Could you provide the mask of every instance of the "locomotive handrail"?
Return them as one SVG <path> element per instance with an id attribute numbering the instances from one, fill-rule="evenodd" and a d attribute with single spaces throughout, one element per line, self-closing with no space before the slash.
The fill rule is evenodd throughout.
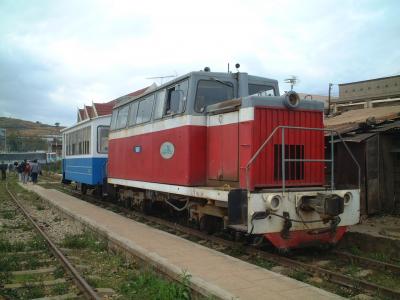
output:
<path id="1" fill-rule="evenodd" d="M 362 188 L 361 187 L 361 168 L 358 162 L 355 158 L 353 154 L 341 135 L 337 130 L 322 128 L 316 128 L 293 126 L 282 125 L 276 127 L 266 139 L 250 159 L 246 165 L 246 188 L 248 193 L 250 193 L 249 170 L 252 164 L 272 138 L 279 129 L 283 130 L 282 131 L 282 137 L 281 141 L 282 147 L 282 192 L 285 193 L 285 162 L 331 162 L 331 190 L 335 189 L 334 188 L 334 153 L 333 132 L 337 135 L 352 159 L 355 163 L 358 169 L 358 189 Z M 331 142 L 331 159 L 286 159 L 285 156 L 284 146 L 285 144 L 285 129 L 290 129 L 310 131 L 317 131 L 330 132 Z"/>

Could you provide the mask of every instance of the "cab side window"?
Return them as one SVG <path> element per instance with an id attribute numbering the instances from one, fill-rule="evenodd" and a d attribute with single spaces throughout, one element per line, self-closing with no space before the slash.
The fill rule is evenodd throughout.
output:
<path id="1" fill-rule="evenodd" d="M 186 103 L 187 99 L 188 85 L 188 80 L 185 80 L 173 86 L 174 87 L 167 88 L 167 96 L 164 115 L 172 115 L 181 113 L 185 111 Z"/>
<path id="2" fill-rule="evenodd" d="M 139 102 L 138 103 L 137 101 L 130 104 L 130 109 L 128 119 L 128 125 L 131 126 L 135 124 L 136 124 L 136 119 L 138 110 L 138 106 Z"/>
<path id="3" fill-rule="evenodd" d="M 166 90 L 164 89 L 156 93 L 155 98 L 154 118 L 154 119 L 158 119 L 162 117 L 164 112 L 165 100 Z"/>
<path id="4" fill-rule="evenodd" d="M 139 124 L 144 123 L 150 121 L 152 113 L 154 100 L 154 94 L 145 98 L 139 102 L 138 107 L 137 117 L 136 120 L 136 124 Z"/>
<path id="5" fill-rule="evenodd" d="M 275 90 L 272 86 L 257 84 L 253 84 L 249 83 L 248 87 L 249 95 L 268 96 L 276 96 L 275 94 Z"/>
<path id="6" fill-rule="evenodd" d="M 129 105 L 125 105 L 119 109 L 116 124 L 116 129 L 121 129 L 126 127 L 127 123 L 129 109 Z"/>

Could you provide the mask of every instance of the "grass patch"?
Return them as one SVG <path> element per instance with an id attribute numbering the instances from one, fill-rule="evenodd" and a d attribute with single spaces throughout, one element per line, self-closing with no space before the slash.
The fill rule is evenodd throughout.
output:
<path id="1" fill-rule="evenodd" d="M 191 299 L 191 294 L 189 284 L 190 277 L 186 274 L 182 274 L 182 283 L 172 283 L 163 279 L 152 271 L 146 271 L 141 273 L 137 276 L 133 276 L 126 281 L 120 288 L 119 292 L 129 299 L 150 299 L 181 300 Z"/>
<path id="2" fill-rule="evenodd" d="M 65 274 L 65 272 L 63 268 L 64 267 L 58 266 L 56 270 L 53 272 L 53 276 L 57 279 L 58 278 L 63 278 Z"/>
<path id="3" fill-rule="evenodd" d="M 13 230 L 19 229 L 23 231 L 31 231 L 32 229 L 31 225 L 29 223 L 25 222 L 21 222 L 21 223 L 14 225 L 3 224 L 3 226 L 2 226 L 4 229 Z"/>
<path id="4" fill-rule="evenodd" d="M 232 256 L 238 257 L 243 255 L 247 255 L 246 254 L 245 248 L 241 245 L 237 245 L 239 246 L 229 248 L 226 252 L 228 254 Z"/>
<path id="5" fill-rule="evenodd" d="M 43 263 L 39 261 L 39 259 L 35 254 L 34 256 L 30 255 L 25 259 L 26 264 L 24 264 L 23 268 L 26 269 L 36 269 L 44 265 L 43 264 Z"/>
<path id="6" fill-rule="evenodd" d="M 45 250 L 47 249 L 47 245 L 46 241 L 42 238 L 38 236 L 26 242 L 27 250 Z"/>
<path id="7" fill-rule="evenodd" d="M 2 296 L 3 296 L 7 299 L 31 299 L 40 298 L 45 296 L 45 287 L 41 285 L 37 286 L 33 286 L 25 285 L 27 286 L 19 289 L 5 290 L 2 291 Z"/>
<path id="8" fill-rule="evenodd" d="M 56 295 L 60 295 L 67 294 L 69 292 L 69 288 L 67 284 L 61 283 L 62 284 L 57 284 L 52 287 L 51 290 L 51 294 Z"/>
<path id="9" fill-rule="evenodd" d="M 36 205 L 36 209 L 40 211 L 43 210 L 45 210 L 47 208 L 41 203 Z"/>
<path id="10" fill-rule="evenodd" d="M 25 243 L 21 242 L 17 242 L 11 243 L 10 241 L 6 240 L 0 240 L 0 253 L 3 252 L 20 252 L 25 250 Z"/>
<path id="11" fill-rule="evenodd" d="M 15 210 L 5 210 L 1 212 L 1 215 L 3 219 L 10 219 L 8 220 L 14 219 L 17 213 Z"/>
<path id="12" fill-rule="evenodd" d="M 351 254 L 360 256 L 362 253 L 362 251 L 356 246 L 351 246 L 348 250 Z"/>
<path id="13" fill-rule="evenodd" d="M 310 276 L 306 273 L 302 271 L 294 270 L 296 271 L 292 271 L 289 275 L 291 277 L 299 281 L 306 282 L 307 280 Z"/>
<path id="14" fill-rule="evenodd" d="M 99 252 L 107 250 L 107 242 L 104 240 L 98 240 L 91 232 L 87 231 L 84 232 L 84 233 L 76 235 L 67 235 L 64 239 L 63 244 L 62 242 L 63 247 L 74 249 L 88 249 Z"/>
<path id="15" fill-rule="evenodd" d="M 272 262 L 262 258 L 258 257 L 254 258 L 251 262 L 263 268 L 270 269 L 277 265 L 276 264 Z"/>

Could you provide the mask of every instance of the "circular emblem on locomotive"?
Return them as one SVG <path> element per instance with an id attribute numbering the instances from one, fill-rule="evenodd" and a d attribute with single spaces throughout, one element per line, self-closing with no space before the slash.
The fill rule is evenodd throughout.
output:
<path id="1" fill-rule="evenodd" d="M 173 157 L 175 149 L 174 150 L 174 145 L 170 142 L 165 142 L 161 145 L 160 150 L 160 155 L 165 159 L 169 159 Z"/>

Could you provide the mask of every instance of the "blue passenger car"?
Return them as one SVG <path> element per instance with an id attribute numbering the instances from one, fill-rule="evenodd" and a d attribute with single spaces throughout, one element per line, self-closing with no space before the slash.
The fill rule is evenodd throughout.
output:
<path id="1" fill-rule="evenodd" d="M 63 177 L 63 182 L 68 183 L 75 182 L 80 188 L 83 193 L 86 193 L 87 188 L 101 188 L 107 177 L 108 140 L 108 135 L 110 123 L 110 116 L 108 115 L 82 121 L 62 131 L 63 137 L 63 159 L 62 163 Z"/>

